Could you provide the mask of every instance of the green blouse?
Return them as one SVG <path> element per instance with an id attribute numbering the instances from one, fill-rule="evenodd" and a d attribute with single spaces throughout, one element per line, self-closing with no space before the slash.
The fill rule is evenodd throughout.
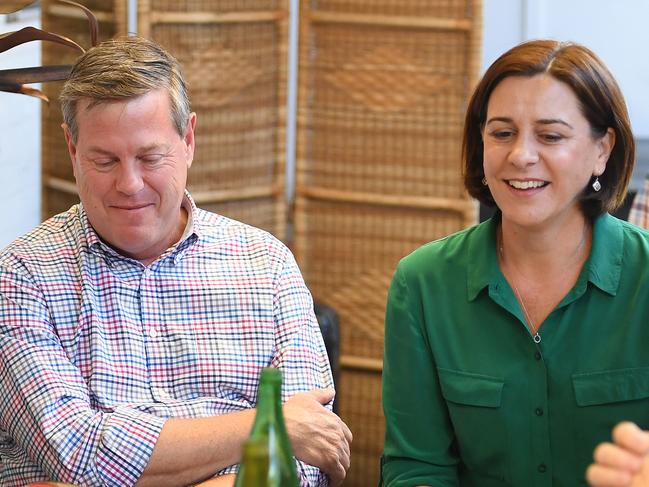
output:
<path id="1" fill-rule="evenodd" d="M 609 439 L 612 427 L 621 420 L 631 420 L 649 429 L 649 233 L 605 213 L 594 221 L 592 251 L 575 285 L 544 322 L 540 330 L 542 341 L 535 345 L 512 290 L 499 269 L 495 246 L 498 221 L 494 219 L 421 247 L 399 263 L 390 289 L 386 314 L 383 392 L 386 432 L 382 470 L 383 484 L 389 487 L 417 485 L 495 487 L 584 486 L 584 473 L 597 443 Z"/>

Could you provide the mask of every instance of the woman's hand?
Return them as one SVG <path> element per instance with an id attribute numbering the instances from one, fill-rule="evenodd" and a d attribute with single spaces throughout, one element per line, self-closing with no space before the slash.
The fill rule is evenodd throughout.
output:
<path id="1" fill-rule="evenodd" d="M 613 443 L 601 443 L 594 451 L 594 463 L 589 466 L 586 473 L 587 480 L 594 487 L 649 487 L 649 432 L 643 430 L 633 423 L 629 422 L 622 422 L 613 429 Z"/>

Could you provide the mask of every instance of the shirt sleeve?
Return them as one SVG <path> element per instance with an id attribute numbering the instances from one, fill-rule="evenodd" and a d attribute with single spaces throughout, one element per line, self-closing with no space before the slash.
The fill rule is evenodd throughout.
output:
<path id="1" fill-rule="evenodd" d="M 392 487 L 409 487 L 413 485 L 434 485 L 438 487 L 458 486 L 457 468 L 458 458 L 455 449 L 455 438 L 445 402 L 441 393 L 434 360 L 427 343 L 421 293 L 410 288 L 401 263 L 395 274 L 389 290 L 385 324 L 385 347 L 382 379 L 383 383 L 383 405 L 386 422 L 386 432 L 381 474 L 385 485 Z"/>
<path id="2" fill-rule="evenodd" d="M 274 312 L 276 328 L 276 352 L 271 365 L 282 370 L 283 376 L 282 398 L 284 402 L 295 394 L 317 388 L 333 388 L 332 374 L 320 328 L 313 310 L 313 301 L 294 258 L 288 249 L 282 246 L 275 280 L 274 303 Z M 314 487 L 328 485 L 328 477 L 316 468 L 298 461 L 298 473 L 301 485 Z M 331 403 L 326 406 L 331 409 Z"/>
<path id="3" fill-rule="evenodd" d="M 113 411 L 101 411 L 93 408 L 91 394 L 79 370 L 65 352 L 57 336 L 55 326 L 51 322 L 46 301 L 31 277 L 17 262 L 14 267 L 0 266 L 0 364 L 0 391 L 0 426 L 51 479 L 78 484 L 119 486 L 135 484 L 146 466 L 165 420 L 154 416 L 127 408 L 117 408 Z"/>

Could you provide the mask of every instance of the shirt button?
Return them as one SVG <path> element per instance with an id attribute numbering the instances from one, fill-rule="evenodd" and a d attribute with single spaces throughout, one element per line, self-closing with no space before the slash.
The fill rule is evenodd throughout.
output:
<path id="1" fill-rule="evenodd" d="M 159 399 L 170 399 L 170 395 L 163 389 L 159 388 L 154 388 L 154 392 L 155 396 Z"/>
<path id="2" fill-rule="evenodd" d="M 543 473 L 547 471 L 547 466 L 544 464 L 539 464 L 537 468 L 538 472 Z"/>
<path id="3" fill-rule="evenodd" d="M 536 351 L 538 352 L 535 352 L 535 358 L 538 362 L 539 359 L 540 361 L 542 357 L 540 352 Z"/>
<path id="4" fill-rule="evenodd" d="M 158 333 L 156 329 L 155 328 L 151 328 L 149 331 L 149 336 L 154 339 L 158 337 Z"/>
<path id="5" fill-rule="evenodd" d="M 535 410 L 535 414 L 538 416 L 542 416 L 544 413 L 543 409 L 541 408 L 536 408 Z"/>

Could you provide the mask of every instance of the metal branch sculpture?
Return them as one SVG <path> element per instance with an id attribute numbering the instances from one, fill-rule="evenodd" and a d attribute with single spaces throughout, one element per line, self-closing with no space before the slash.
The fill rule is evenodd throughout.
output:
<path id="1" fill-rule="evenodd" d="M 72 65 L 50 65 L 34 67 L 0 70 L 0 91 L 18 93 L 36 97 L 48 102 L 46 95 L 42 91 L 25 85 L 34 83 L 63 80 L 67 79 L 72 69 Z M 34 41 L 43 41 L 56 43 L 83 53 L 86 52 L 79 44 L 64 36 L 32 27 L 26 27 L 17 31 L 0 34 L 0 53 L 22 44 Z M 85 14 L 88 20 L 92 47 L 96 46 L 98 42 L 98 22 L 94 14 L 86 7 L 76 2 L 69 0 L 57 0 L 60 2 L 80 8 Z M 26 1 L 10 1 L 0 7 L 0 14 L 7 14 L 15 12 L 34 2 L 31 0 Z"/>

